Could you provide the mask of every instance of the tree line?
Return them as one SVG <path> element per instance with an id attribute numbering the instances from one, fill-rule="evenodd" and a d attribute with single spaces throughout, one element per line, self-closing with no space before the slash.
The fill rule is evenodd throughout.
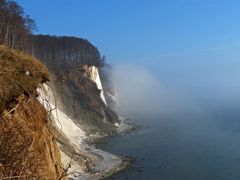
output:
<path id="1" fill-rule="evenodd" d="M 28 41 L 27 47 L 26 48 L 26 52 L 40 59 L 42 62 L 50 67 L 57 67 L 71 65 L 80 65 L 85 64 L 98 66 L 102 66 L 105 62 L 105 56 L 101 57 L 100 53 L 99 53 L 98 49 L 85 39 L 75 37 L 61 36 L 39 35 L 30 35 Z"/>
<path id="2" fill-rule="evenodd" d="M 34 20 L 28 15 L 26 15 L 22 7 L 16 2 L 12 0 L 0 0 L 0 44 L 2 44 L 13 49 L 18 49 L 38 58 L 45 64 L 52 67 L 57 66 L 55 67 L 65 66 L 71 64 L 87 64 L 91 65 L 100 66 L 104 65 L 106 60 L 105 56 L 101 57 L 99 50 L 86 40 L 81 38 L 62 36 L 38 35 L 33 35 L 33 31 L 36 30 L 36 24 Z"/>
<path id="3" fill-rule="evenodd" d="M 36 29 L 36 25 L 34 20 L 30 18 L 30 16 L 25 14 L 25 13 L 22 7 L 16 2 L 12 0 L 0 0 L 0 43 L 11 48 L 16 49 L 20 49 L 20 50 L 24 49 L 24 45 L 27 43 L 28 35 L 33 33 L 31 32 Z"/>

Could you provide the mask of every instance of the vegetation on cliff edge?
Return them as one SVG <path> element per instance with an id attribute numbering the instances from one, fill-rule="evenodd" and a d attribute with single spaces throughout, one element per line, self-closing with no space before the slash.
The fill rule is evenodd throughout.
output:
<path id="1" fill-rule="evenodd" d="M 15 98 L 19 97 L 22 93 L 28 94 L 34 92 L 41 82 L 46 82 L 49 78 L 48 69 L 34 58 L 20 52 L 7 48 L 3 46 L 0 46 L 0 85 L 1 83 L 0 90 L 0 113 L 9 106 L 11 102 L 13 102 Z"/>
<path id="2" fill-rule="evenodd" d="M 48 123 L 48 115 L 45 109 L 36 98 L 37 94 L 36 90 L 40 84 L 48 80 L 49 77 L 47 68 L 35 59 L 20 52 L 1 46 L 0 47 L 0 112 L 0 179 L 65 179 L 65 171 L 61 163 L 60 152 Z"/>

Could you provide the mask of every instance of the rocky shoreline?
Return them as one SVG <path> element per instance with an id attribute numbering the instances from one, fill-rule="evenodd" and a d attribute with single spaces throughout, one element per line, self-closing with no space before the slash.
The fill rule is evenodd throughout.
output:
<path id="1" fill-rule="evenodd" d="M 129 119 L 125 119 L 119 128 L 118 133 L 110 135 L 100 136 L 95 136 L 88 139 L 88 146 L 92 146 L 91 152 L 101 156 L 103 158 L 102 162 L 103 161 L 110 158 L 108 157 L 112 157 L 113 162 L 111 163 L 115 164 L 105 170 L 101 172 L 101 171 L 97 173 L 94 175 L 92 175 L 85 179 L 91 180 L 98 179 L 106 180 L 107 179 L 111 179 L 116 176 L 120 173 L 127 169 L 132 168 L 134 165 L 134 158 L 130 156 L 126 155 L 118 155 L 120 156 L 114 155 L 109 153 L 98 149 L 96 146 L 103 141 L 103 139 L 107 137 L 125 135 L 138 131 L 141 127 L 139 126 Z M 122 161 L 117 161 L 120 159 Z"/>
<path id="2" fill-rule="evenodd" d="M 103 175 L 100 179 L 103 180 L 111 179 L 120 173 L 129 168 L 132 168 L 134 164 L 134 159 L 132 157 L 124 155 L 122 155 L 121 158 L 122 158 L 122 162 L 119 166 L 115 167 L 109 171 L 104 174 Z"/>

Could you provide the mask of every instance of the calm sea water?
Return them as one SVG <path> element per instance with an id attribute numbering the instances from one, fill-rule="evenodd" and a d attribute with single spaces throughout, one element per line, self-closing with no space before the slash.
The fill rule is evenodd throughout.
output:
<path id="1" fill-rule="evenodd" d="M 142 130 L 132 134 L 107 138 L 98 147 L 104 150 L 117 154 L 124 154 L 132 156 L 136 159 L 135 168 L 127 170 L 118 176 L 114 178 L 118 180 L 122 179 L 143 180 L 236 180 L 240 179 L 240 106 L 234 104 L 202 102 L 203 113 L 186 111 L 177 115 L 169 115 L 154 117 L 141 115 L 135 118 L 138 124 L 142 125 Z"/>

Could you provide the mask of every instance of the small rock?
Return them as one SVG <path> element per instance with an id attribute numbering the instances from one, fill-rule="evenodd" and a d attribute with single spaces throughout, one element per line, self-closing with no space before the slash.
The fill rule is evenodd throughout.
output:
<path id="1" fill-rule="evenodd" d="M 29 73 L 31 72 L 27 71 L 26 70 L 25 75 L 29 76 L 31 74 Z"/>

